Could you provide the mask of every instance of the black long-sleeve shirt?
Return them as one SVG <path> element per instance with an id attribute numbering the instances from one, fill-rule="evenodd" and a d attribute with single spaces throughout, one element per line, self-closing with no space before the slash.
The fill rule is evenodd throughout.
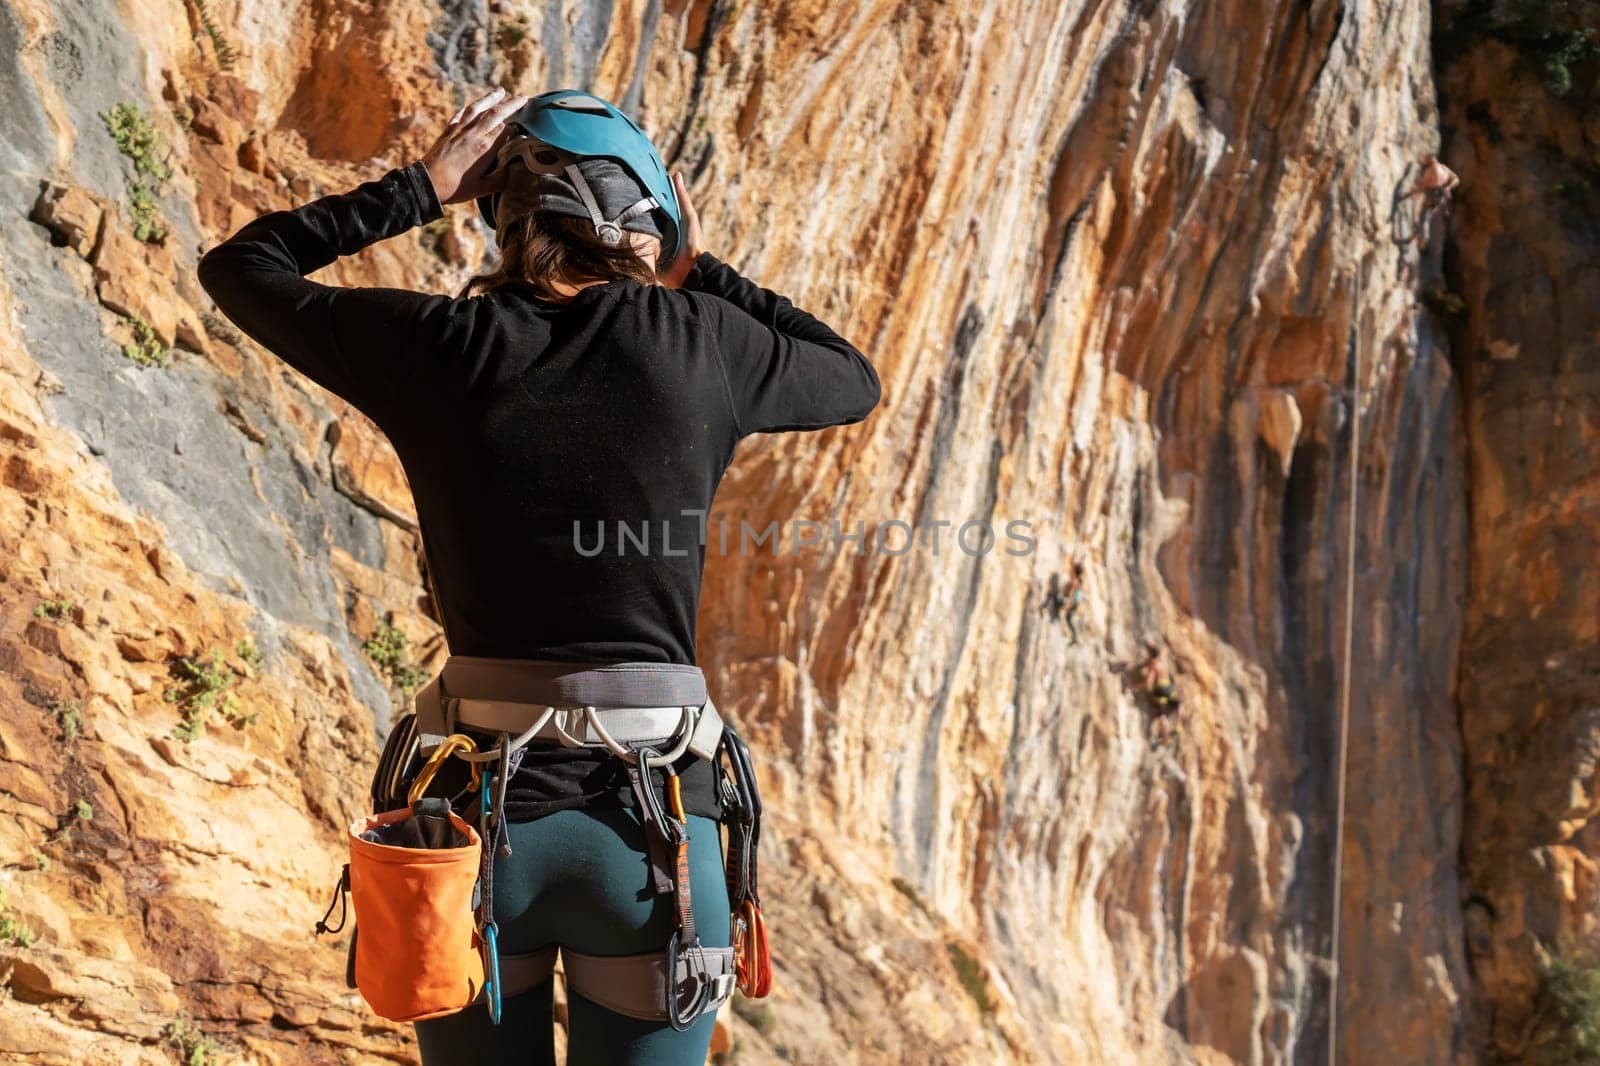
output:
<path id="1" fill-rule="evenodd" d="M 680 290 L 620 279 L 584 288 L 567 303 L 547 302 L 509 286 L 465 299 L 384 287 L 332 287 L 303 276 L 443 214 L 425 167 L 415 162 L 344 193 L 260 217 L 202 256 L 198 278 L 223 313 L 260 344 L 369 416 L 393 443 L 411 485 L 448 646 L 455 655 L 559 660 L 695 662 L 695 628 L 704 558 L 703 521 L 740 438 L 753 433 L 815 429 L 861 421 L 879 400 L 879 378 L 863 354 L 820 321 L 703 252 Z M 569 795 L 523 811 L 582 805 L 598 791 L 631 801 L 621 780 L 600 771 L 605 759 L 566 749 L 548 754 L 550 766 L 565 760 Z M 683 779 L 686 808 L 714 816 L 707 771 Z"/>

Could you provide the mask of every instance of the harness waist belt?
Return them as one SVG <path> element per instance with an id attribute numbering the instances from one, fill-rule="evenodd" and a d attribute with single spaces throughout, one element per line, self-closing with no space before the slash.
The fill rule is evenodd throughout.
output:
<path id="1" fill-rule="evenodd" d="M 441 737 L 453 733 L 457 724 L 519 735 L 544 719 L 529 739 L 557 741 L 567 745 L 622 744 L 667 739 L 687 731 L 686 747 L 700 758 L 711 760 L 721 739 L 722 720 L 708 696 L 703 673 L 696 666 L 646 662 L 590 664 L 451 655 L 438 675 L 414 697 L 418 732 Z"/>
<path id="2" fill-rule="evenodd" d="M 703 671 L 692 665 L 648 662 L 578 663 L 450 655 L 434 680 L 417 695 L 419 717 L 424 707 L 450 697 L 552 706 L 583 706 L 635 708 L 701 705 L 708 696 Z"/>

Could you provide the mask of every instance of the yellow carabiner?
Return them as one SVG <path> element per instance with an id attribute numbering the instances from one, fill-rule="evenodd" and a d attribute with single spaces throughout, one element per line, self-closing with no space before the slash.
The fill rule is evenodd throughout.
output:
<path id="1" fill-rule="evenodd" d="M 668 779 L 669 804 L 673 815 L 680 823 L 687 824 L 687 819 L 681 796 L 680 784 L 678 774 L 672 773 Z"/>
<path id="2" fill-rule="evenodd" d="M 459 751 L 477 752 L 476 744 L 472 738 L 463 734 L 450 734 L 440 745 L 418 773 L 408 793 L 408 803 L 414 803 L 423 795 L 446 758 Z M 471 768 L 471 782 L 474 789 L 479 788 L 480 772 L 477 763 L 472 763 Z"/>

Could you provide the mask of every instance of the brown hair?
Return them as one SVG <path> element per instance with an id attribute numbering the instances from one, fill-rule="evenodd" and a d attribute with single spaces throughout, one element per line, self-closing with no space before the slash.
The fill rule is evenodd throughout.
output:
<path id="1" fill-rule="evenodd" d="M 498 234 L 500 261 L 493 270 L 470 279 L 465 293 L 478 289 L 486 291 L 507 286 L 522 288 L 543 299 L 561 303 L 571 297 L 558 291 L 558 283 L 602 282 L 630 278 L 646 285 L 657 283 L 655 271 L 627 239 L 613 247 L 602 242 L 587 219 L 545 212 L 533 212 L 509 222 Z"/>

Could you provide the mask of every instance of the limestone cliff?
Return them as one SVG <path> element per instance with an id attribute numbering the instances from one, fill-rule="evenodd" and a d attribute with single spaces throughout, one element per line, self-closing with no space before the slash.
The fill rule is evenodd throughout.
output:
<path id="1" fill-rule="evenodd" d="M 1594 924 L 1593 591 L 1570 573 L 1594 558 L 1592 368 L 1595 126 L 1575 98 L 1548 109 L 1484 9 L 1439 52 L 1447 113 L 1437 107 L 1433 14 L 1421 0 L 1293 4 L 1212 2 L 741 4 L 725 0 L 327 0 L 267 5 L 248 0 L 5 0 L 0 262 L 0 947 L 0 1061 L 158 1063 L 202 1049 L 249 1063 L 414 1061 L 408 1030 L 381 1022 L 343 984 L 343 943 L 311 937 L 389 717 L 444 657 L 402 469 L 375 427 L 230 329 L 193 282 L 196 253 L 256 214 L 346 188 L 418 156 L 448 113 L 481 87 L 587 87 L 624 104 L 689 178 L 716 253 L 835 325 L 876 361 L 884 404 L 857 428 L 747 442 L 721 491 L 711 527 L 818 522 L 823 544 L 709 555 L 700 633 L 704 667 L 757 753 L 768 813 L 762 862 L 776 964 L 773 996 L 733 1002 L 718 1038 L 727 1062 L 1317 1062 L 1327 1055 L 1344 566 L 1354 552 L 1354 612 L 1339 1061 L 1462 1063 L 1533 1053 L 1552 1025 L 1539 1000 L 1540 944 Z M 475 212 L 459 205 L 440 222 L 329 268 L 323 280 L 456 291 L 487 253 Z M 1147 640 L 1167 649 L 1184 709 L 1178 744 L 1155 745 L 1136 669 Z M 1463 183 L 1455 215 L 1423 225 L 1411 188 L 1440 134 Z M 1049 590 L 1082 562 L 1084 597 L 1069 626 Z M 915 550 L 830 550 L 833 524 L 873 546 L 925 530 Z M 1540 197 L 1549 141 L 1576 191 Z M 972 521 L 1003 535 L 987 552 L 953 539 Z M 1032 551 L 1007 554 L 1009 522 L 1027 522 Z"/>
<path id="2" fill-rule="evenodd" d="M 1469 953 L 1484 1001 L 1484 1040 L 1492 1053 L 1515 1061 L 1560 1045 L 1570 1021 L 1540 975 L 1563 961 L 1592 966 L 1597 904 L 1597 749 L 1600 715 L 1593 682 L 1600 667 L 1600 615 L 1594 590 L 1600 475 L 1600 395 L 1595 386 L 1600 346 L 1600 137 L 1594 76 L 1600 4 L 1496 5 L 1465 3 L 1443 8 L 1439 36 L 1446 162 L 1464 176 L 1441 287 L 1460 376 L 1469 460 L 1471 581 L 1463 632 L 1460 713 L 1467 798 L 1462 853 Z"/>

